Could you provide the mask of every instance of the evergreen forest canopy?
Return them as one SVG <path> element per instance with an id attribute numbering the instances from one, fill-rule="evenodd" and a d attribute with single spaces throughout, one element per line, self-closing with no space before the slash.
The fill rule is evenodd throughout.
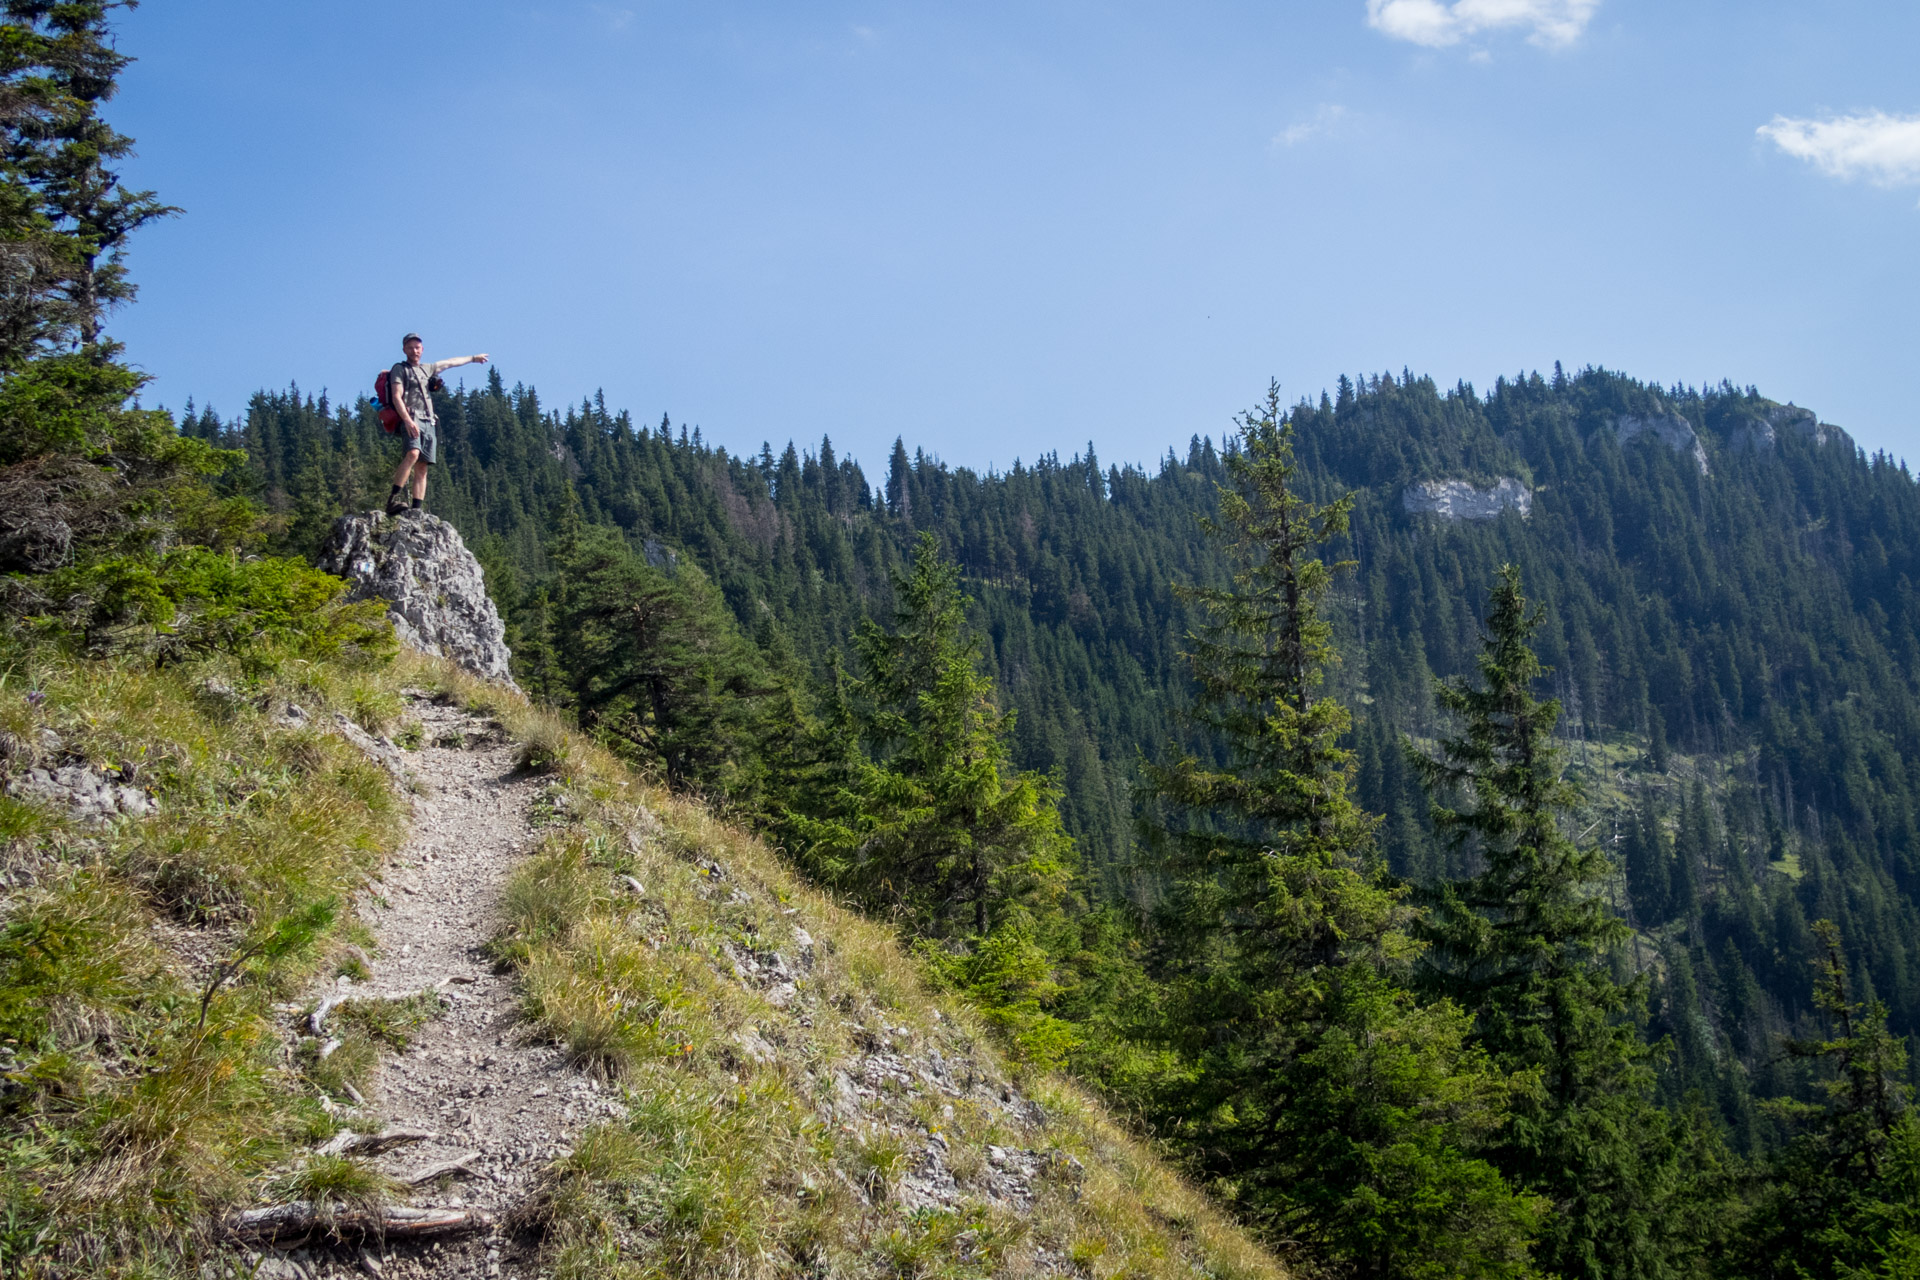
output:
<path id="1" fill-rule="evenodd" d="M 1395 872 L 1422 884 L 1462 871 L 1435 837 L 1397 735 L 1428 739 L 1440 728 L 1431 681 L 1471 671 L 1488 589 L 1500 564 L 1515 563 L 1547 620 L 1535 639 L 1564 712 L 1558 730 L 1623 874 L 1617 904 L 1641 933 L 1641 955 L 1671 950 L 1714 1006 L 1757 987 L 1762 1003 L 1710 1021 L 1781 1032 L 1811 1009 L 1814 919 L 1836 921 L 1862 986 L 1887 1002 L 1903 1035 L 1920 1029 L 1920 957 L 1913 957 L 1917 780 L 1909 767 L 1920 728 L 1920 612 L 1915 603 L 1920 497 L 1903 463 L 1862 455 L 1838 429 L 1774 429 L 1769 420 L 1810 423 L 1752 391 L 1664 389 L 1594 370 L 1500 381 L 1487 396 L 1409 376 L 1372 378 L 1289 411 L 1305 490 L 1318 499 L 1354 493 L 1350 527 L 1327 553 L 1358 566 L 1328 600 L 1338 658 L 1329 687 L 1352 709 L 1361 803 L 1385 819 L 1380 841 Z M 1156 878 L 1136 841 L 1133 794 L 1140 758 L 1175 736 L 1188 685 L 1181 653 L 1196 619 L 1174 584 L 1219 582 L 1225 562 L 1198 525 L 1225 479 L 1227 454 L 1199 437 L 1150 473 L 1077 455 L 984 475 L 895 447 L 883 489 L 831 446 L 738 458 L 665 421 L 645 430 L 595 400 L 554 412 L 492 371 L 488 387 L 439 405 L 451 464 L 437 473 L 431 508 L 460 527 L 489 569 L 527 681 L 565 697 L 552 663 L 555 549 L 566 530 L 609 528 L 663 574 L 691 561 L 743 634 L 820 678 L 866 619 L 891 616 L 894 579 L 923 531 L 958 565 L 1022 769 L 1053 773 L 1095 897 L 1151 904 Z M 258 394 L 240 422 L 191 415 L 184 431 L 249 451 L 251 493 L 287 515 L 286 546 L 311 550 L 335 515 L 381 496 L 391 449 L 364 404 L 335 407 L 297 392 Z M 1534 492 L 1531 515 L 1450 521 L 1406 511 L 1402 494 L 1417 480 L 1518 478 Z M 1647 435 L 1621 443 L 1611 424 L 1632 417 L 1682 417 L 1696 427 L 1704 463 Z"/>
<path id="2" fill-rule="evenodd" d="M 1405 374 L 1341 380 L 1336 393 L 1267 412 L 1285 427 L 1292 493 L 1313 504 L 1351 498 L 1321 558 L 1352 567 L 1324 588 L 1324 691 L 1351 719 L 1338 737 L 1389 877 L 1420 904 L 1486 873 L 1484 845 L 1436 828 L 1420 760 L 1460 729 L 1463 703 L 1435 703 L 1436 680 L 1477 677 L 1492 589 L 1510 564 L 1540 613 L 1528 631 L 1569 791 L 1553 805 L 1564 834 L 1601 854 L 1556 889 L 1607 904 L 1606 918 L 1574 932 L 1613 976 L 1585 990 L 1608 1025 L 1638 1025 L 1641 1051 L 1592 1038 L 1594 1081 L 1644 1080 L 1666 1115 L 1691 1117 L 1639 1176 L 1700 1191 L 1700 1178 L 1795 1147 L 1826 1059 L 1782 1046 L 1821 1043 L 1834 1008 L 1885 1009 L 1889 1055 L 1920 1033 L 1916 836 L 1919 625 L 1914 586 L 1920 495 L 1903 463 L 1859 451 L 1842 431 L 1747 388 L 1664 388 L 1594 367 L 1569 376 L 1558 368 L 1476 389 Z M 830 443 L 737 456 L 666 420 L 646 428 L 596 398 L 554 410 L 492 370 L 487 387 L 441 401 L 446 453 L 430 506 L 460 527 L 487 565 L 524 681 L 676 779 L 753 815 L 800 856 L 836 848 L 815 870 L 847 872 L 853 810 L 893 803 L 892 848 L 912 844 L 900 824 L 940 806 L 911 778 L 856 781 L 911 741 L 860 709 L 880 632 L 908 633 L 934 557 L 953 564 L 1007 754 L 1004 785 L 1038 787 L 1056 807 L 1076 853 L 1063 861 L 1037 830 L 978 883 L 1019 939 L 955 976 L 1001 998 L 1014 1032 L 1042 1059 L 1074 1061 L 1177 1136 L 1184 1122 L 1163 1102 L 1170 1073 L 1206 1071 L 1165 1032 L 1168 907 L 1184 898 L 1167 834 L 1183 828 L 1177 802 L 1142 776 L 1177 755 L 1229 773 L 1243 764 L 1231 732 L 1190 714 L 1206 589 L 1231 591 L 1230 545 L 1201 527 L 1248 454 L 1249 419 L 1220 446 L 1198 436 L 1150 470 L 1051 455 L 1001 474 L 951 467 L 898 441 L 878 485 Z M 294 390 L 258 394 L 239 421 L 188 412 L 183 432 L 248 452 L 247 495 L 284 514 L 283 550 L 309 551 L 338 511 L 375 504 L 391 451 L 365 403 L 333 405 Z M 1505 477 L 1531 494 L 1530 510 L 1462 520 L 1411 509 L 1410 485 L 1461 480 L 1488 494 Z M 1599 1262 L 1564 1239 L 1553 1270 L 1670 1275 L 1664 1246 L 1616 1240 Z M 641 591 L 659 597 L 655 638 L 611 636 L 607 604 Z M 906 899 L 872 900 L 930 938 L 982 938 Z M 1190 829 L 1259 838 L 1248 814 L 1211 812 Z M 1698 1155 L 1684 1179 L 1675 1155 L 1709 1130 L 1734 1164 Z M 1219 1184 L 1251 1206 L 1253 1182 L 1224 1154 Z M 837 815 L 795 800 L 795 789 L 842 798 Z M 1698 1248 L 1726 1226 L 1690 1219 Z M 673 742 L 701 740 L 704 760 L 677 757 Z M 968 828 L 945 791 L 950 834 Z M 927 885 L 960 886 L 949 865 Z M 680 695 L 637 699 L 640 684 Z"/>

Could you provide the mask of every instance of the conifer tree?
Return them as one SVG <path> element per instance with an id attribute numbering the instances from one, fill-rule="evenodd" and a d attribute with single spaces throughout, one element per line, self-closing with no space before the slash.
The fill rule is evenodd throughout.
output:
<path id="1" fill-rule="evenodd" d="M 110 164 L 131 155 L 133 141 L 110 126 L 98 109 L 116 93 L 118 76 L 132 60 L 115 49 L 108 23 L 114 9 L 136 7 L 137 0 L 87 0 L 55 4 L 44 0 L 8 0 L 4 7 L 6 37 L 1 68 L 18 111 L 3 163 L 38 195 L 33 225 L 50 227 L 64 238 L 69 249 L 58 283 L 79 342 L 90 347 L 100 342 L 103 312 L 133 296 L 120 255 L 130 235 L 147 222 L 178 212 L 147 191 L 126 191 Z"/>
<path id="2" fill-rule="evenodd" d="M 1813 926 L 1816 940 L 1814 1003 L 1829 1033 L 1825 1038 L 1788 1039 L 1785 1052 L 1822 1070 L 1823 1105 L 1781 1099 L 1770 1106 L 1798 1130 L 1773 1156 L 1765 1196 L 1743 1232 L 1729 1272 L 1771 1280 L 1890 1280 L 1920 1274 L 1920 1129 L 1912 1113 L 1904 1046 L 1888 1031 L 1884 1004 L 1852 999 L 1838 927 L 1824 919 Z"/>
<path id="3" fill-rule="evenodd" d="M 1160 923 L 1173 1019 L 1167 1033 L 1192 1067 L 1163 1108 L 1205 1172 L 1276 1239 L 1291 1241 L 1332 1274 L 1388 1276 L 1523 1275 L 1534 1206 L 1470 1153 L 1501 1127 L 1511 1085 L 1465 1042 L 1467 1019 L 1447 1002 L 1422 1006 L 1401 981 L 1414 954 L 1403 893 L 1386 878 L 1372 845 L 1375 822 L 1351 797 L 1355 763 L 1339 741 L 1350 725 L 1347 709 L 1319 692 L 1333 650 L 1320 604 L 1336 570 L 1315 554 L 1345 530 L 1350 499 L 1317 506 L 1297 493 L 1293 442 L 1275 384 L 1262 405 L 1241 418 L 1244 440 L 1227 458 L 1233 484 L 1221 488 L 1219 517 L 1206 525 L 1232 557 L 1231 585 L 1182 589 L 1205 612 L 1188 657 L 1198 692 L 1191 719 L 1224 739 L 1232 758 L 1221 768 L 1184 753 L 1148 771 L 1148 786 L 1173 817 L 1166 832 L 1177 887 Z"/>
<path id="4" fill-rule="evenodd" d="M 1821 1143 L 1839 1174 L 1871 1181 L 1880 1178 L 1888 1136 L 1907 1105 L 1909 1090 L 1905 1084 L 1906 1050 L 1886 1029 L 1886 1006 L 1877 1000 L 1855 1003 L 1850 997 L 1839 929 L 1824 919 L 1813 926 L 1820 950 L 1816 958 L 1815 1005 L 1835 1033 L 1830 1039 L 1790 1039 L 1786 1049 L 1794 1058 L 1833 1063 L 1834 1070 L 1824 1086 L 1829 1101 L 1818 1122 Z"/>
<path id="5" fill-rule="evenodd" d="M 992 679 L 980 671 L 976 646 L 968 634 L 957 567 L 941 556 L 931 533 L 918 538 L 911 571 L 894 583 L 897 602 L 892 631 L 868 622 L 855 641 L 863 672 L 850 691 L 865 758 L 855 763 L 851 779 L 817 816 L 794 815 L 794 827 L 812 863 L 830 879 L 853 888 L 870 902 L 893 912 L 924 936 L 985 940 L 1012 913 L 1047 909 L 1065 887 L 1074 850 L 1058 818 L 1058 787 L 1044 775 L 1014 770 L 1006 747 L 1013 719 L 996 706 Z"/>
<path id="6" fill-rule="evenodd" d="M 1633 921 L 1643 929 L 1654 929 L 1671 917 L 1668 907 L 1672 874 L 1668 844 L 1649 796 L 1638 811 L 1629 808 L 1624 816 L 1624 832 L 1621 852 Z"/>
<path id="7" fill-rule="evenodd" d="M 556 551 L 559 591 L 553 605 L 556 654 L 584 723 L 610 733 L 659 768 L 673 789 L 700 789 L 750 803 L 745 786 L 757 762 L 764 704 L 774 688 L 761 656 L 742 635 L 704 575 L 690 562 L 680 562 L 669 575 L 633 553 L 610 529 L 588 527 L 568 536 Z"/>
<path id="8" fill-rule="evenodd" d="M 1431 945 L 1423 964 L 1431 985 L 1473 1012 L 1476 1040 L 1508 1071 L 1533 1074 L 1540 1091 L 1520 1106 L 1496 1153 L 1509 1177 L 1552 1202 L 1538 1251 L 1542 1267 L 1564 1277 L 1666 1277 L 1684 1274 L 1703 1241 L 1698 1185 L 1684 1166 L 1682 1136 L 1653 1102 L 1649 1053 L 1629 1017 L 1642 992 L 1615 979 L 1609 958 L 1629 934 L 1599 891 L 1611 868 L 1600 848 L 1575 843 L 1561 826 L 1578 797 L 1550 737 L 1561 706 L 1531 692 L 1545 672 L 1530 643 L 1544 616 L 1528 609 L 1516 566 L 1501 569 L 1478 658 L 1478 680 L 1437 681 L 1436 699 L 1460 727 L 1431 754 L 1415 750 L 1411 756 L 1433 798 L 1434 827 L 1480 870 L 1437 891 L 1419 933 Z"/>
<path id="9" fill-rule="evenodd" d="M 886 505 L 891 514 L 910 523 L 912 519 L 910 488 L 911 478 L 911 468 L 902 438 L 897 437 L 889 461 L 888 478 L 886 484 Z"/>

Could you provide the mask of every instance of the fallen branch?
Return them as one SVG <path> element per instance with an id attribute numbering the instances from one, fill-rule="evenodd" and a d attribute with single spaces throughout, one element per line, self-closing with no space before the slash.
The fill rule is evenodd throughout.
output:
<path id="1" fill-rule="evenodd" d="M 371 1237 L 387 1239 L 416 1239 L 463 1234 L 492 1227 L 492 1218 L 481 1211 L 382 1205 L 351 1207 L 296 1201 L 289 1203 L 241 1211 L 230 1216 L 225 1223 L 228 1234 L 245 1242 L 274 1244 L 297 1241 L 318 1234 L 335 1241 Z"/>
<path id="2" fill-rule="evenodd" d="M 342 1002 L 342 997 L 334 996 L 328 996 L 322 1000 L 318 1006 L 309 1017 L 309 1025 L 312 1033 L 316 1038 L 322 1034 L 326 1017 L 336 1005 Z"/>
<path id="3" fill-rule="evenodd" d="M 449 1174 L 470 1172 L 468 1166 L 481 1157 L 480 1151 L 465 1152 L 456 1158 L 430 1164 L 410 1174 L 402 1175 L 401 1181 L 411 1186 L 421 1186 Z"/>
<path id="4" fill-rule="evenodd" d="M 340 1130 L 332 1139 L 317 1149 L 316 1154 L 324 1156 L 339 1156 L 351 1154 L 374 1155 L 402 1145 L 435 1139 L 437 1135 L 431 1131 L 391 1126 L 375 1134 L 363 1134 L 345 1129 Z"/>

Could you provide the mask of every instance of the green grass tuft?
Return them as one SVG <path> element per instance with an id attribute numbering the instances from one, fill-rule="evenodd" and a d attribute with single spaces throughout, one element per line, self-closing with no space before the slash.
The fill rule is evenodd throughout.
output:
<path id="1" fill-rule="evenodd" d="M 307 1158 L 296 1168 L 274 1179 L 270 1187 L 270 1195 L 279 1200 L 304 1200 L 317 1205 L 363 1207 L 404 1195 L 406 1187 L 367 1162 L 344 1156 L 313 1155 Z"/>
<path id="2" fill-rule="evenodd" d="M 444 1012 L 437 994 L 418 993 L 402 997 L 390 998 L 357 997 L 344 1000 L 330 1014 L 330 1025 L 341 1030 L 357 1033 L 368 1041 L 382 1044 L 396 1052 L 403 1052 L 412 1045 L 412 1033 Z"/>

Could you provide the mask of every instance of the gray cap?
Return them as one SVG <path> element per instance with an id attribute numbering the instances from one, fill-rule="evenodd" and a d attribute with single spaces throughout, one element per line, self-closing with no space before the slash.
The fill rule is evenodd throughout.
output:
<path id="1" fill-rule="evenodd" d="M 403 337 L 402 342 L 403 348 L 408 342 L 417 341 L 423 341 L 418 333 L 410 332 Z"/>

